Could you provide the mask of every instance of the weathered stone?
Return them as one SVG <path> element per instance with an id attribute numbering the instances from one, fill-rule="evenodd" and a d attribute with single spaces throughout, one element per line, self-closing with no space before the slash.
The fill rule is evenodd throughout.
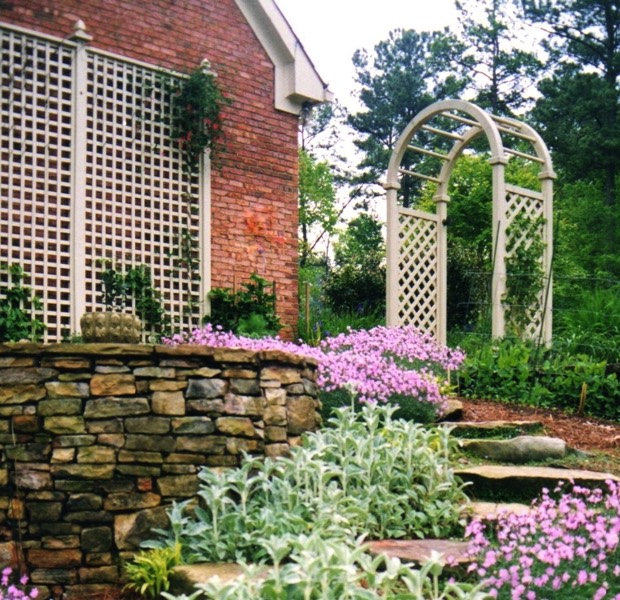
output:
<path id="1" fill-rule="evenodd" d="M 166 464 L 172 463 L 173 464 L 185 464 L 200 465 L 205 464 L 205 454 L 174 453 L 168 456 L 165 461 Z"/>
<path id="2" fill-rule="evenodd" d="M 450 427 L 453 435 L 457 437 L 477 438 L 488 437 L 495 434 L 500 434 L 504 437 L 535 433 L 543 428 L 541 421 L 499 421 L 470 422 L 466 421 L 443 423 L 441 425 Z"/>
<path id="3" fill-rule="evenodd" d="M 35 415 L 24 414 L 22 415 L 15 415 L 11 417 L 12 431 L 18 433 L 35 433 L 39 431 L 39 418 Z"/>
<path id="4" fill-rule="evenodd" d="M 41 366 L 45 367 L 49 367 L 57 369 L 70 370 L 82 370 L 90 368 L 90 360 L 74 357 L 55 357 L 51 358 L 47 357 L 41 361 Z"/>
<path id="5" fill-rule="evenodd" d="M 246 363 L 251 364 L 256 362 L 257 356 L 256 352 L 250 350 L 223 348 L 215 348 L 213 353 L 215 362 L 228 363 Z"/>
<path id="6" fill-rule="evenodd" d="M 88 421 L 86 424 L 88 432 L 92 434 L 100 434 L 119 433 L 123 432 L 123 420 L 119 418 L 115 419 L 111 419 L 92 421 Z"/>
<path id="7" fill-rule="evenodd" d="M 230 380 L 230 392 L 234 394 L 249 395 L 260 395 L 261 389 L 258 380 L 254 379 L 234 378 Z"/>
<path id="8" fill-rule="evenodd" d="M 0 565 L 14 565 L 18 564 L 18 550 L 16 542 L 12 541 L 6 542 L 0 542 Z"/>
<path id="9" fill-rule="evenodd" d="M 188 413 L 195 413 L 213 415 L 217 415 L 224 412 L 224 403 L 223 399 L 210 400 L 206 399 L 197 399 L 193 400 L 187 400 L 186 407 Z"/>
<path id="10" fill-rule="evenodd" d="M 7 367 L 25 367 L 34 366 L 34 359 L 29 357 L 17 357 L 5 356 L 0 358 L 0 368 Z M 45 366 L 50 366 L 48 365 L 42 365 Z"/>
<path id="11" fill-rule="evenodd" d="M 54 441 L 55 445 L 59 447 L 73 447 L 88 446 L 94 444 L 97 438 L 93 435 L 64 435 L 62 436 L 57 436 Z"/>
<path id="12" fill-rule="evenodd" d="M 51 463 L 65 463 L 73 461 L 75 456 L 76 448 L 57 448 L 52 451 L 52 456 Z"/>
<path id="13" fill-rule="evenodd" d="M 127 373 L 131 372 L 130 368 L 124 365 L 99 365 L 95 367 L 95 372 L 101 374 L 110 374 Z"/>
<path id="14" fill-rule="evenodd" d="M 518 515 L 527 515 L 531 513 L 532 509 L 530 505 L 519 503 L 506 503 L 484 502 L 471 502 L 467 507 L 467 516 L 474 519 L 496 520 L 499 516 L 511 514 Z"/>
<path id="15" fill-rule="evenodd" d="M 193 437 L 181 436 L 177 440 L 176 452 L 185 451 L 191 452 L 193 453 L 202 452 L 210 454 L 223 454 L 225 449 L 225 438 L 218 436 L 197 436 Z"/>
<path id="16" fill-rule="evenodd" d="M 265 440 L 269 442 L 287 442 L 287 432 L 285 427 L 267 426 L 269 427 L 265 427 L 264 434 Z"/>
<path id="17" fill-rule="evenodd" d="M 119 493 L 123 492 L 125 493 L 135 491 L 136 487 L 136 483 L 132 480 L 128 479 L 122 479 L 117 477 L 114 480 L 101 482 L 100 486 L 102 490 L 106 493 Z"/>
<path id="18" fill-rule="evenodd" d="M 90 479 L 96 480 L 99 479 L 111 479 L 114 473 L 114 465 L 84 464 L 73 465 L 71 464 L 56 464 L 51 466 L 51 471 L 54 478 L 67 478 Z"/>
<path id="19" fill-rule="evenodd" d="M 120 433 L 114 434 L 99 434 L 97 438 L 97 442 L 102 445 L 113 446 L 111 447 L 122 448 L 125 444 L 126 439 L 124 434 Z"/>
<path id="20" fill-rule="evenodd" d="M 46 392 L 44 388 L 33 384 L 29 384 L 19 385 L 14 384 L 6 386 L 0 386 L 0 404 L 21 404 L 32 401 L 36 401 L 46 397 Z"/>
<path id="21" fill-rule="evenodd" d="M 287 394 L 292 395 L 302 395 L 304 392 L 304 387 L 302 383 L 295 383 L 297 384 L 293 384 L 286 386 L 286 390 Z"/>
<path id="22" fill-rule="evenodd" d="M 39 384 L 52 379 L 58 374 L 58 370 L 47 368 L 25 367 L 15 367 L 8 369 L 0 369 L 0 386 L 11 385 Z"/>
<path id="23" fill-rule="evenodd" d="M 47 443 L 32 443 L 15 446 L 9 446 L 5 448 L 6 456 L 11 460 L 21 462 L 42 462 L 48 460 L 51 450 L 51 445 Z"/>
<path id="24" fill-rule="evenodd" d="M 161 473 L 160 467 L 156 466 L 122 464 L 117 465 L 117 472 L 122 475 L 138 477 L 158 477 Z"/>
<path id="25" fill-rule="evenodd" d="M 169 432 L 171 424 L 170 419 L 163 417 L 146 416 L 144 417 L 125 418 L 125 430 L 129 433 L 158 434 L 165 434 Z"/>
<path id="26" fill-rule="evenodd" d="M 52 416 L 44 418 L 44 430 L 48 431 L 54 434 L 79 434 L 86 433 L 86 430 L 84 418 L 80 416 Z"/>
<path id="27" fill-rule="evenodd" d="M 101 496 L 93 493 L 80 493 L 78 494 L 71 494 L 67 502 L 67 509 L 72 512 L 85 511 L 95 511 L 99 510 L 103 507 Z"/>
<path id="28" fill-rule="evenodd" d="M 441 414 L 440 421 L 450 422 L 451 421 L 458 421 L 462 419 L 463 413 L 463 403 L 459 400 L 455 398 L 447 398 L 447 407 L 443 413 Z"/>
<path id="29" fill-rule="evenodd" d="M 160 477 L 157 482 L 157 487 L 162 497 L 191 497 L 197 494 L 199 487 L 199 481 L 196 475 L 181 475 L 177 476 L 168 476 Z"/>
<path id="30" fill-rule="evenodd" d="M 152 399 L 152 409 L 155 414 L 181 416 L 185 414 L 185 400 L 183 392 L 158 392 L 153 392 Z"/>
<path id="31" fill-rule="evenodd" d="M 211 399 L 221 397 L 225 394 L 228 388 L 228 381 L 221 379 L 190 379 L 188 382 L 188 386 L 185 395 L 187 399 L 202 398 Z"/>
<path id="32" fill-rule="evenodd" d="M 148 435 L 130 434 L 126 436 L 125 449 L 130 450 L 152 451 L 161 452 L 173 452 L 175 449 L 175 438 L 170 436 L 156 435 Z"/>
<path id="33" fill-rule="evenodd" d="M 175 391 L 184 390 L 187 386 L 187 381 L 165 380 L 150 380 L 149 383 L 149 389 L 152 391 Z"/>
<path id="34" fill-rule="evenodd" d="M 95 523 L 111 523 L 113 519 L 112 515 L 108 512 L 103 510 L 97 511 L 79 511 L 67 514 L 63 517 L 66 520 L 73 523 L 86 523 L 90 524 Z"/>
<path id="35" fill-rule="evenodd" d="M 87 566 L 105 566 L 113 564 L 113 558 L 111 552 L 93 552 L 91 553 L 86 553 L 84 557 L 84 561 Z"/>
<path id="36" fill-rule="evenodd" d="M 226 435 L 235 436 L 256 437 L 256 431 L 252 422 L 249 418 L 235 417 L 221 417 L 216 420 L 216 427 L 219 432 Z"/>
<path id="37" fill-rule="evenodd" d="M 263 444 L 262 440 L 255 440 L 251 439 L 227 437 L 226 440 L 226 449 L 227 453 L 235 455 L 243 453 L 256 453 L 263 450 Z"/>
<path id="38" fill-rule="evenodd" d="M 213 433 L 215 430 L 215 426 L 212 420 L 207 417 L 187 417 L 183 418 L 172 419 L 172 429 L 175 434 L 202 434 L 204 435 Z"/>
<path id="39" fill-rule="evenodd" d="M 41 531 L 43 535 L 60 536 L 66 536 L 75 534 L 79 534 L 81 530 L 80 526 L 68 523 L 61 522 L 57 523 L 47 523 L 41 524 Z"/>
<path id="40" fill-rule="evenodd" d="M 227 394 L 225 398 L 224 411 L 227 414 L 231 415 L 254 416 L 262 416 L 266 403 L 265 399 L 261 397 L 236 395 L 232 394 Z"/>
<path id="41" fill-rule="evenodd" d="M 162 466 L 162 473 L 169 474 L 194 474 L 198 472 L 198 468 L 194 465 L 186 464 L 167 464 L 167 463 Z"/>
<path id="42" fill-rule="evenodd" d="M 61 600 L 83 600 L 87 599 L 96 600 L 105 600 L 109 598 L 119 597 L 121 594 L 118 584 L 118 574 L 115 581 L 117 585 L 112 582 L 108 583 L 93 583 L 74 585 L 67 589 Z"/>
<path id="43" fill-rule="evenodd" d="M 81 398 L 64 398 L 62 399 L 45 400 L 38 403 L 38 414 L 42 416 L 73 415 L 79 414 L 81 410 Z"/>
<path id="44" fill-rule="evenodd" d="M 413 562 L 420 565 L 428 561 L 432 553 L 436 551 L 440 556 L 439 561 L 444 565 L 449 558 L 451 563 L 467 563 L 472 560 L 468 555 L 469 542 L 446 540 L 425 539 L 421 540 L 384 540 L 367 542 L 366 546 L 371 554 L 384 554 L 391 558 L 398 558 L 404 561 Z"/>
<path id="45" fill-rule="evenodd" d="M 266 444 L 264 448 L 266 456 L 270 458 L 276 458 L 282 456 L 288 456 L 290 453 L 290 445 L 283 443 L 276 443 L 274 444 Z"/>
<path id="46" fill-rule="evenodd" d="M 186 565 L 175 567 L 169 576 L 170 586 L 169 592 L 173 595 L 177 596 L 186 595 L 191 595 L 195 590 L 195 585 L 206 583 L 216 579 L 224 586 L 238 578 L 243 577 L 245 572 L 244 567 L 236 563 L 201 563 L 203 564 Z M 262 567 L 260 572 L 267 576 L 268 572 L 268 567 Z"/>
<path id="47" fill-rule="evenodd" d="M 61 373 L 58 377 L 58 381 L 66 381 L 70 382 L 79 381 L 90 381 L 92 374 L 89 370 L 89 372 L 67 373 Z"/>
<path id="48" fill-rule="evenodd" d="M 208 467 L 234 467 L 239 466 L 240 462 L 240 457 L 237 455 L 210 455 L 205 457 L 204 465 Z"/>
<path id="49" fill-rule="evenodd" d="M 261 380 L 275 380 L 284 385 L 288 385 L 301 382 L 301 374 L 299 370 L 287 367 L 273 366 L 266 367 L 261 370 L 260 375 Z"/>
<path id="50" fill-rule="evenodd" d="M 309 379 L 304 377 L 302 378 L 302 382 L 304 389 L 304 393 L 313 397 L 318 397 L 318 388 L 315 382 Z"/>
<path id="51" fill-rule="evenodd" d="M 35 568 L 61 568 L 65 569 L 80 566 L 82 554 L 80 550 L 76 549 L 53 550 L 43 549 L 36 549 L 34 548 L 27 551 L 28 562 Z"/>
<path id="52" fill-rule="evenodd" d="M 29 468 L 29 465 L 21 467 L 16 464 L 15 477 L 15 483 L 17 487 L 26 490 L 31 490 L 50 489 L 52 485 L 50 473 L 48 469 L 44 470 Z M 3 480 L 0 470 L 0 482 Z"/>
<path id="53" fill-rule="evenodd" d="M 228 378 L 253 379 L 257 379 L 259 373 L 255 370 L 250 369 L 234 368 L 227 368 L 222 374 L 223 377 Z"/>
<path id="54" fill-rule="evenodd" d="M 517 463 L 523 463 L 556 458 L 563 458 L 566 454 L 566 443 L 561 439 L 544 436 L 520 436 L 512 439 L 504 440 L 483 439 L 479 440 L 462 440 L 461 445 L 464 450 L 477 456 L 486 458 L 495 461 Z"/>
<path id="55" fill-rule="evenodd" d="M 90 381 L 90 393 L 94 396 L 115 396 L 132 395 L 136 394 L 135 378 L 133 374 L 95 374 Z"/>
<path id="56" fill-rule="evenodd" d="M 78 450 L 77 459 L 77 463 L 114 463 L 116 459 L 116 453 L 114 449 L 109 447 L 89 446 L 87 447 L 83 447 Z"/>
<path id="57" fill-rule="evenodd" d="M 265 409 L 263 418 L 264 420 L 265 426 L 287 426 L 287 414 L 285 406 L 271 405 Z"/>
<path id="58" fill-rule="evenodd" d="M 25 503 L 23 500 L 16 498 L 12 498 L 9 505 L 8 510 L 8 514 L 9 518 L 19 520 L 25 519 L 26 515 L 26 508 Z M 2 562 L 0 559 L 0 565 Z"/>
<path id="59" fill-rule="evenodd" d="M 163 461 L 162 454 L 158 452 L 132 451 L 124 450 L 120 450 L 118 458 L 119 463 L 142 463 L 161 464 Z"/>
<path id="60" fill-rule="evenodd" d="M 62 502 L 30 502 L 27 506 L 30 520 L 33 522 L 41 522 L 58 521 L 62 512 Z"/>
<path id="61" fill-rule="evenodd" d="M 65 536 L 55 536 L 57 537 L 45 536 L 42 537 L 42 548 L 49 549 L 55 549 L 80 548 L 80 539 L 78 535 L 67 535 Z"/>
<path id="62" fill-rule="evenodd" d="M 174 379 L 176 375 L 175 368 L 164 368 L 151 366 L 149 367 L 136 368 L 133 372 L 136 377 L 154 378 L 165 379 Z"/>
<path id="63" fill-rule="evenodd" d="M 146 492 L 148 493 L 111 494 L 104 500 L 104 509 L 108 511 L 118 511 L 139 510 L 156 507 L 161 503 L 161 497 L 157 494 Z"/>
<path id="64" fill-rule="evenodd" d="M 147 399 L 142 397 L 124 398 L 108 397 L 86 401 L 84 416 L 90 419 L 102 419 L 114 417 L 132 416 L 151 413 Z"/>
<path id="65" fill-rule="evenodd" d="M 114 537 L 117 548 L 121 550 L 138 550 L 142 541 L 151 538 L 153 529 L 165 529 L 169 526 L 169 521 L 164 507 L 159 507 L 152 509 L 148 509 L 129 514 L 116 515 L 114 518 Z"/>
<path id="66" fill-rule="evenodd" d="M 79 568 L 79 578 L 80 582 L 85 584 L 90 583 L 117 583 L 119 580 L 119 572 L 118 567 L 114 566 L 101 566 L 103 567 Z"/>
<path id="67" fill-rule="evenodd" d="M 284 406 L 286 403 L 286 390 L 282 388 L 266 388 L 264 393 L 268 404 L 275 406 Z"/>
<path id="68" fill-rule="evenodd" d="M 287 403 L 286 410 L 288 425 L 288 432 L 294 435 L 303 433 L 309 431 L 314 431 L 318 425 L 315 410 L 315 403 L 314 399 L 308 396 L 291 397 Z"/>
<path id="69" fill-rule="evenodd" d="M 40 590 L 42 585 L 72 585 L 76 583 L 78 578 L 77 569 L 33 569 L 30 574 L 30 582 Z M 67 597 L 65 593 L 63 600 Z M 81 599 L 85 598 L 83 595 Z M 43 597 L 49 597 L 44 595 Z"/>
<path id="70" fill-rule="evenodd" d="M 184 369 L 193 369 L 200 368 L 200 361 L 196 360 L 188 359 L 164 359 L 159 362 L 160 367 L 176 367 Z"/>
<path id="71" fill-rule="evenodd" d="M 89 386 L 87 383 L 79 382 L 47 382 L 45 386 L 48 398 L 52 399 L 59 398 L 86 398 L 89 394 Z"/>

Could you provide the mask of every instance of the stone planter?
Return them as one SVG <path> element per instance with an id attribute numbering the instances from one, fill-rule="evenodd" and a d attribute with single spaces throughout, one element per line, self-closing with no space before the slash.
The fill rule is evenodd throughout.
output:
<path id="1" fill-rule="evenodd" d="M 82 338 L 85 343 L 126 343 L 135 344 L 141 341 L 142 324 L 139 318 L 134 315 L 116 312 L 96 312 L 92 313 L 85 313 L 80 320 Z"/>

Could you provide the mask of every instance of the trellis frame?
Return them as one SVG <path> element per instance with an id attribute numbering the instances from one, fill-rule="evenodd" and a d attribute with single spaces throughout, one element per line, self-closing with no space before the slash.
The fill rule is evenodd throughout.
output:
<path id="1" fill-rule="evenodd" d="M 412 324 L 431 334 L 441 343 L 446 343 L 447 325 L 447 226 L 450 177 L 459 158 L 475 140 L 484 135 L 489 143 L 492 169 L 493 266 L 491 299 L 492 337 L 500 338 L 506 335 L 506 262 L 509 257 L 507 246 L 508 227 L 518 213 L 526 211 L 542 218 L 541 233 L 544 248 L 541 259 L 545 282 L 536 304 L 527 308 L 532 319 L 525 334 L 549 344 L 552 333 L 552 312 L 551 267 L 553 237 L 552 222 L 553 182 L 555 177 L 549 152 L 540 135 L 530 126 L 515 119 L 493 116 L 474 104 L 459 99 L 436 102 L 419 113 L 402 132 L 391 155 L 385 184 L 387 205 L 387 325 L 394 326 Z M 438 184 L 434 199 L 436 212 L 420 214 L 398 205 L 398 196 L 403 176 Z M 518 188 L 506 183 L 505 170 L 511 155 L 539 165 L 540 191 Z M 430 156 L 441 165 L 435 173 L 420 173 L 402 168 L 402 163 L 406 152 Z M 418 222 L 422 218 L 435 223 L 434 238 L 424 244 L 416 243 Z M 449 131 L 430 124 L 439 118 L 444 123 L 446 119 L 457 125 Z M 437 140 L 453 142 L 450 151 L 439 153 Z M 420 306 L 418 300 L 421 296 L 428 300 L 426 306 Z M 429 278 L 429 265 L 435 266 Z M 412 256 L 411 247 L 418 251 Z M 413 228 L 413 236 L 406 236 Z M 526 239 L 517 242 L 528 244 Z M 521 150 L 524 144 L 528 151 Z"/>

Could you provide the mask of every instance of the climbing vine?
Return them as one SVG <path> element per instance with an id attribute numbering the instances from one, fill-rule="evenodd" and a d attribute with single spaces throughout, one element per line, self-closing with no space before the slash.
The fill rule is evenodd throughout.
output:
<path id="1" fill-rule="evenodd" d="M 515 335 L 522 336 L 531 320 L 532 312 L 540 301 L 541 293 L 543 289 L 545 274 L 542 259 L 544 250 L 546 246 L 542 238 L 542 231 L 546 220 L 542 217 L 534 217 L 521 213 L 516 215 L 507 230 L 506 291 L 503 301 L 507 307 L 506 320 L 508 330 Z"/>

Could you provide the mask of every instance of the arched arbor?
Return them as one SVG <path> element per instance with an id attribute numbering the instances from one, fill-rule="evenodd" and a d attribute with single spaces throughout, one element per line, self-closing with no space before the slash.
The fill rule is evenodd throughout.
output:
<path id="1" fill-rule="evenodd" d="M 391 326 L 410 324 L 432 334 L 442 343 L 446 341 L 447 257 L 447 233 L 450 177 L 460 155 L 480 146 L 482 135 L 487 140 L 492 168 L 492 214 L 493 248 L 491 286 L 492 336 L 503 337 L 507 332 L 507 310 L 518 309 L 525 324 L 519 334 L 550 343 L 552 330 L 551 309 L 552 204 L 554 172 L 547 147 L 537 132 L 528 125 L 515 119 L 493 116 L 471 103 L 459 100 L 448 100 L 435 103 L 419 113 L 404 130 L 397 142 L 390 159 L 385 186 L 387 194 L 387 323 Z M 530 248 L 534 239 L 542 241 L 537 267 L 540 271 L 542 285 L 529 297 L 527 306 L 507 306 L 507 266 L 512 259 Z M 433 199 L 436 209 L 434 213 L 402 207 L 399 203 L 399 191 L 406 185 L 415 190 L 425 185 L 437 184 Z M 526 189 L 506 182 L 506 166 L 511 158 L 537 165 L 540 189 Z M 416 165 L 413 169 L 406 167 L 410 162 Z"/>

